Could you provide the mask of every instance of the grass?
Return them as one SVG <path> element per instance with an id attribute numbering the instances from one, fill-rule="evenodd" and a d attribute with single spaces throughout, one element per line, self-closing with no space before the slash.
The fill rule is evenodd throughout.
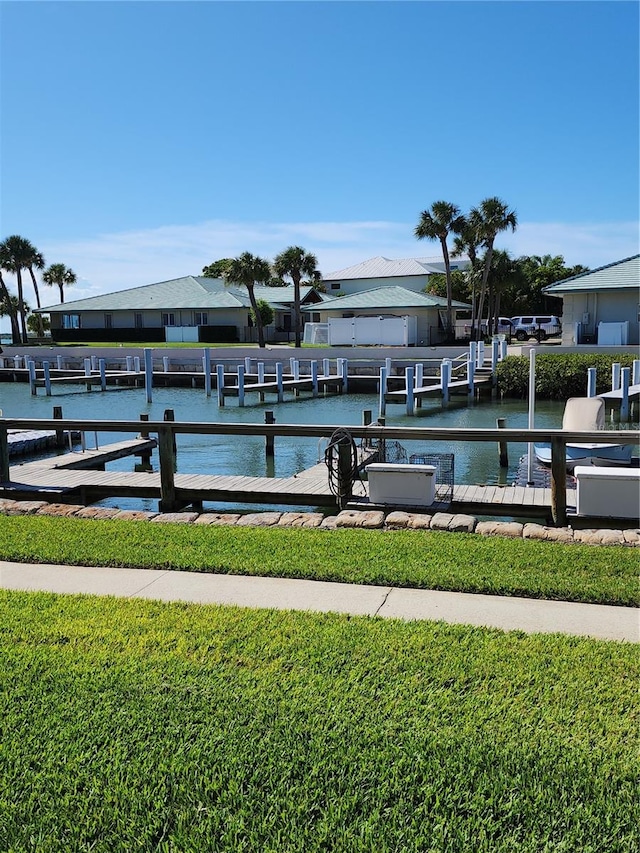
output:
<path id="1" fill-rule="evenodd" d="M 446 851 L 628 853 L 638 850 L 638 655 L 634 646 L 598 641 L 374 619 L 0 591 L 0 710 L 3 732 L 0 751 L 0 849 L 15 851 L 274 851 L 345 851 Z"/>
<path id="2" fill-rule="evenodd" d="M 571 545 L 432 531 L 323 530 L 151 524 L 109 520 L 98 521 L 49 517 L 11 516 L 0 517 L 0 558 L 5 560 L 172 569 L 191 571 L 302 578 L 365 584 L 375 584 L 627 605 L 640 605 L 638 578 L 638 552 L 635 548 Z"/>

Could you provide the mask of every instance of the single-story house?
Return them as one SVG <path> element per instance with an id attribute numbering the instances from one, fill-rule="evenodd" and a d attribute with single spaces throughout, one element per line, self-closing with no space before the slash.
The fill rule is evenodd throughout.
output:
<path id="1" fill-rule="evenodd" d="M 302 313 L 307 315 L 313 323 L 328 324 L 332 320 L 345 320 L 361 318 L 379 318 L 383 321 L 387 319 L 409 318 L 413 330 L 411 343 L 420 346 L 430 346 L 440 342 L 444 337 L 447 304 L 445 298 L 425 293 L 418 293 L 399 286 L 385 286 L 325 301 L 318 304 L 302 308 Z M 454 315 L 457 310 L 468 310 L 471 306 L 466 303 L 453 301 Z M 378 343 L 378 340 L 362 340 L 356 342 L 367 343 Z"/>
<path id="2" fill-rule="evenodd" d="M 62 342 L 85 341 L 143 341 L 188 340 L 206 342 L 249 342 L 254 340 L 255 332 L 250 316 L 250 301 L 246 288 L 235 285 L 226 286 L 223 280 L 193 276 L 185 277 L 41 308 L 40 313 L 50 314 L 52 340 Z M 270 287 L 255 285 L 255 298 L 268 302 L 276 312 L 274 322 L 264 330 L 267 340 L 287 340 L 293 326 L 294 286 Z M 300 291 L 301 306 L 322 301 L 321 296 L 312 286 L 301 286 Z"/>
<path id="3" fill-rule="evenodd" d="M 323 283 L 327 294 L 335 296 L 349 295 L 381 287 L 401 287 L 414 292 L 425 292 L 431 274 L 444 274 L 445 268 L 443 257 L 425 257 L 410 259 L 390 259 L 379 256 L 347 268 L 329 273 L 323 277 Z M 467 270 L 470 265 L 469 257 L 450 258 L 451 269 Z"/>
<path id="4" fill-rule="evenodd" d="M 640 255 L 636 255 L 552 284 L 543 289 L 546 294 L 562 297 L 563 301 L 562 334 L 562 344 L 567 345 L 594 343 L 601 345 L 638 345 L 640 341 Z"/>

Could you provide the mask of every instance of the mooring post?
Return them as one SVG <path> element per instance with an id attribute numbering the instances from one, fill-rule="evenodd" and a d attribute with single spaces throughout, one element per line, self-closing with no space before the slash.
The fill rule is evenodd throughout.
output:
<path id="1" fill-rule="evenodd" d="M 133 372 L 134 366 L 133 357 L 129 355 L 125 357 L 126 367 L 127 372 Z"/>
<path id="2" fill-rule="evenodd" d="M 225 384 L 224 365 L 219 363 L 216 367 L 216 381 L 217 391 L 218 407 L 224 407 L 224 382 Z"/>
<path id="3" fill-rule="evenodd" d="M 171 423 L 175 421 L 175 413 L 173 409 L 166 409 L 163 416 L 163 420 L 168 423 Z M 172 437 L 172 450 L 174 458 L 174 470 L 176 465 L 177 459 L 177 446 L 176 435 L 174 431 L 171 431 Z"/>
<path id="4" fill-rule="evenodd" d="M 248 374 L 252 373 L 251 358 L 246 356 L 244 360 L 244 364 L 245 372 Z"/>
<path id="5" fill-rule="evenodd" d="M 270 459 L 274 458 L 274 435 L 266 435 L 265 440 L 265 446 L 266 458 Z M 275 417 L 272 410 L 267 410 L 265 413 L 265 425 L 275 424 Z"/>
<path id="6" fill-rule="evenodd" d="M 62 370 L 63 366 L 63 361 L 62 356 L 58 355 L 56 358 L 57 368 L 58 370 Z"/>
<path id="7" fill-rule="evenodd" d="M 137 454 L 141 461 L 134 466 L 134 471 L 147 472 L 152 470 L 151 462 L 152 450 L 144 450 Z M 149 435 L 148 431 L 142 427 L 138 436 L 141 439 L 148 439 Z M 141 413 L 139 417 L 141 422 L 149 422 L 149 413 Z"/>
<path id="8" fill-rule="evenodd" d="M 621 387 L 622 395 L 620 405 L 620 421 L 629 421 L 629 396 L 630 374 L 630 367 L 625 367 L 621 369 Z"/>
<path id="9" fill-rule="evenodd" d="M 133 359 L 133 366 L 134 372 L 139 373 L 141 372 L 141 361 L 140 356 L 134 356 Z"/>
<path id="10" fill-rule="evenodd" d="M 499 359 L 499 341 L 496 337 L 492 341 L 492 384 L 495 386 L 497 383 L 497 370 Z"/>
<path id="11" fill-rule="evenodd" d="M 634 359 L 632 365 L 632 377 L 631 384 L 635 386 L 636 385 L 640 384 L 640 359 Z"/>
<path id="12" fill-rule="evenodd" d="M 409 417 L 414 415 L 414 368 L 410 366 L 405 368 L 405 379 L 406 401 L 406 413 Z"/>
<path id="13" fill-rule="evenodd" d="M 147 429 L 141 428 L 139 435 L 140 438 L 144 439 L 148 439 L 149 433 Z M 139 417 L 140 421 L 144 423 L 149 421 L 149 413 L 141 413 Z"/>
<path id="14" fill-rule="evenodd" d="M 380 438 L 378 445 L 379 448 L 378 453 L 378 462 L 386 462 L 386 441 L 384 438 Z M 377 426 L 384 427 L 386 423 L 386 418 L 383 416 L 379 416 L 377 420 Z"/>
<path id="15" fill-rule="evenodd" d="M 91 358 L 91 367 L 92 371 L 97 371 L 98 369 L 98 357 L 94 355 L 93 355 L 89 358 Z"/>
<path id="16" fill-rule="evenodd" d="M 448 404 L 450 395 L 449 387 L 451 379 L 451 361 L 446 358 L 442 360 L 441 367 L 441 386 L 443 402 Z"/>
<path id="17" fill-rule="evenodd" d="M 593 367 L 588 369 L 587 374 L 587 397 L 596 397 L 597 368 Z"/>
<path id="18" fill-rule="evenodd" d="M 8 436 L 8 428 L 5 424 L 0 424 L 0 480 L 3 482 L 9 482 L 9 459 Z"/>
<path id="19" fill-rule="evenodd" d="M 207 398 L 211 397 L 212 386 L 211 379 L 211 357 L 210 348 L 205 348 L 203 352 L 203 361 L 204 383 L 205 393 Z"/>
<path id="20" fill-rule="evenodd" d="M 152 402 L 153 372 L 153 354 L 151 348 L 145 348 L 144 351 L 145 379 L 146 399 L 148 404 Z"/>
<path id="21" fill-rule="evenodd" d="M 506 339 L 500 341 L 500 361 L 504 360 L 507 356 L 508 350 L 508 344 Z"/>
<path id="22" fill-rule="evenodd" d="M 415 364 L 415 388 L 421 388 L 424 383 L 424 364 L 421 362 Z"/>
<path id="23" fill-rule="evenodd" d="M 319 392 L 318 377 L 318 362 L 315 360 L 310 363 L 310 366 L 313 397 L 317 397 Z"/>
<path id="24" fill-rule="evenodd" d="M 477 367 L 481 369 L 484 365 L 485 357 L 485 344 L 482 340 L 477 342 Z"/>
<path id="25" fill-rule="evenodd" d="M 508 443 L 500 440 L 498 444 L 499 452 L 499 466 L 502 468 L 508 468 L 509 463 L 508 460 Z M 506 429 L 506 418 L 500 416 L 496 421 L 496 425 L 497 429 Z"/>
<path id="26" fill-rule="evenodd" d="M 553 437 L 551 444 L 551 492 L 552 516 L 554 523 L 558 526 L 565 526 L 567 522 L 566 503 L 566 444 L 564 438 L 560 437 Z"/>
<path id="27" fill-rule="evenodd" d="M 612 374 L 611 391 L 620 390 L 621 376 L 621 363 L 612 363 Z"/>
<path id="28" fill-rule="evenodd" d="M 55 437 L 56 446 L 60 447 L 64 446 L 64 430 L 56 430 L 56 439 Z M 63 411 L 61 406 L 53 406 L 52 417 L 57 420 L 63 418 Z"/>
<path id="29" fill-rule="evenodd" d="M 331 373 L 330 365 L 330 361 L 328 358 L 324 358 L 322 363 L 323 365 L 323 376 L 328 377 Z"/>
<path id="30" fill-rule="evenodd" d="M 83 362 L 84 364 L 84 374 L 86 378 L 91 376 L 91 358 L 84 358 Z M 87 381 L 86 384 L 86 390 L 91 392 L 91 382 Z"/>
<path id="31" fill-rule="evenodd" d="M 177 509 L 175 486 L 175 456 L 173 451 L 174 437 L 173 429 L 169 426 L 161 426 L 158 430 L 158 443 L 161 498 L 159 504 L 160 511 L 165 512 Z"/>
<path id="32" fill-rule="evenodd" d="M 29 379 L 31 395 L 37 395 L 36 376 L 36 372 L 35 361 L 31 359 L 28 362 L 28 367 Z"/>
<path id="33" fill-rule="evenodd" d="M 475 375 L 476 357 L 475 342 L 471 342 L 467 363 L 467 378 L 469 394 L 473 395 L 475 391 Z"/>
<path id="34" fill-rule="evenodd" d="M 163 366 L 163 370 L 164 374 L 169 372 L 170 360 L 168 356 L 163 356 L 162 359 Z"/>
<path id="35" fill-rule="evenodd" d="M 366 427 L 367 426 L 371 425 L 372 421 L 372 410 L 363 410 L 362 417 L 362 425 Z"/>
<path id="36" fill-rule="evenodd" d="M 106 359 L 102 358 L 99 361 L 99 368 L 101 384 L 101 390 L 106 391 L 107 384 L 106 379 Z"/>
<path id="37" fill-rule="evenodd" d="M 348 360 L 345 358 L 339 358 L 338 361 L 338 373 L 341 379 L 340 393 L 348 393 Z"/>
<path id="38" fill-rule="evenodd" d="M 386 399 L 385 399 L 387 383 L 387 371 L 386 367 L 380 367 L 379 392 L 379 416 L 384 418 L 386 411 Z"/>
<path id="39" fill-rule="evenodd" d="M 244 407 L 245 403 L 245 369 L 244 365 L 239 364 L 237 367 L 237 376 L 238 398 L 238 403 L 240 407 Z"/>
<path id="40" fill-rule="evenodd" d="M 45 386 L 45 390 L 46 396 L 51 396 L 52 393 L 51 386 L 50 365 L 48 361 L 43 361 L 44 380 Z"/>
<path id="41" fill-rule="evenodd" d="M 277 394 L 278 402 L 283 402 L 284 398 L 283 377 L 283 365 L 281 362 L 277 362 L 275 366 L 276 372 Z"/>

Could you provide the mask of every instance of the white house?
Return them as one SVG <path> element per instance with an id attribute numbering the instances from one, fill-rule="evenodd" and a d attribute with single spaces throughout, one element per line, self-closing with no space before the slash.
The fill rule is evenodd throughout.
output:
<path id="1" fill-rule="evenodd" d="M 563 313 L 562 344 L 569 345 L 588 343 L 595 343 L 599 345 L 638 345 L 640 341 L 640 254 L 561 281 L 548 286 L 544 289 L 544 293 L 563 298 Z"/>
<path id="2" fill-rule="evenodd" d="M 445 268 L 442 256 L 394 260 L 379 256 L 347 268 L 329 273 L 322 278 L 328 295 L 349 295 L 381 287 L 399 287 L 416 292 L 425 292 L 431 274 L 444 274 Z M 458 258 L 451 258 L 450 265 L 452 270 L 464 270 L 469 268 L 470 264 L 468 257 L 462 256 Z"/>

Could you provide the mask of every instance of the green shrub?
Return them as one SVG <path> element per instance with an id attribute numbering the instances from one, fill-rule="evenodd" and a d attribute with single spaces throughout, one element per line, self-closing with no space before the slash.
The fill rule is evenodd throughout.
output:
<path id="1" fill-rule="evenodd" d="M 589 368 L 596 367 L 596 393 L 603 393 L 611 389 L 611 376 L 613 363 L 620 363 L 622 367 L 632 367 L 634 359 L 632 354 L 614 354 L 575 353 L 571 354 L 539 354 L 536 359 L 536 395 L 541 399 L 557 399 L 564 400 L 573 396 L 585 396 L 587 392 L 588 372 Z M 529 370 L 529 359 L 525 356 L 509 356 L 498 365 L 497 376 L 498 388 L 502 396 L 524 398 L 528 396 Z"/>

